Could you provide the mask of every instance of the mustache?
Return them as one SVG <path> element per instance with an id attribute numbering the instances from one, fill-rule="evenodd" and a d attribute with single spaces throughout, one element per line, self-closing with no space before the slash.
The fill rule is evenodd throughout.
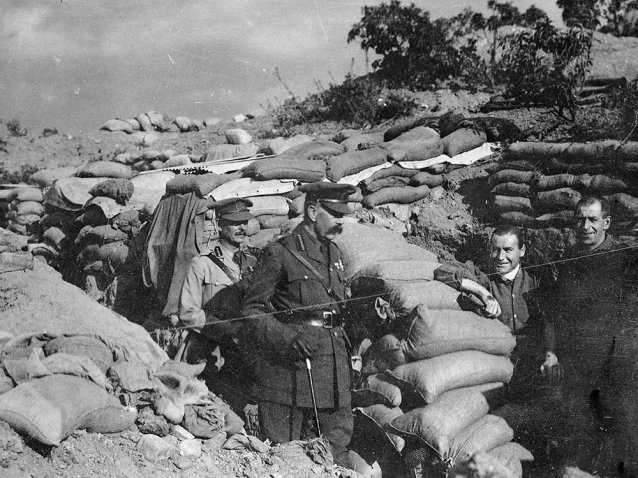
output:
<path id="1" fill-rule="evenodd" d="M 339 233 L 343 232 L 343 226 L 339 225 L 337 225 L 330 229 L 330 232 L 336 233 L 337 234 L 341 234 Z"/>

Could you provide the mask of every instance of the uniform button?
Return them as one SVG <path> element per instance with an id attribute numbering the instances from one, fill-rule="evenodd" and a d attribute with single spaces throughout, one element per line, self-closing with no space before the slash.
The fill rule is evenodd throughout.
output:
<path id="1" fill-rule="evenodd" d="M 512 298 L 515 298 L 515 294 L 512 294 Z"/>
<path id="2" fill-rule="evenodd" d="M 517 319 L 517 314 L 514 314 L 513 317 L 515 319 Z"/>
<path id="3" fill-rule="evenodd" d="M 331 266 L 329 269 L 332 273 L 333 269 Z"/>
<path id="4" fill-rule="evenodd" d="M 308 276 L 306 275 L 304 275 L 304 279 L 307 280 L 308 280 Z"/>
<path id="5" fill-rule="evenodd" d="M 334 314 L 336 314 L 337 313 L 335 309 L 333 309 L 330 311 Z"/>
<path id="6" fill-rule="evenodd" d="M 333 336 L 336 337 L 337 337 L 338 333 L 337 335 L 337 332 L 333 332 Z"/>

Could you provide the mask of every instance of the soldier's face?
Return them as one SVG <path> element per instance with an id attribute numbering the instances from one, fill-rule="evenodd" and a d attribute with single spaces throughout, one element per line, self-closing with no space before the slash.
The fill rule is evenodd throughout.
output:
<path id="1" fill-rule="evenodd" d="M 495 272 L 501 275 L 506 274 L 514 270 L 520 263 L 521 258 L 525 255 L 525 245 L 519 246 L 517 237 L 511 233 L 503 236 L 493 235 L 490 242 L 490 259 Z"/>
<path id="2" fill-rule="evenodd" d="M 245 242 L 247 236 L 246 235 L 247 222 L 240 222 L 220 221 L 220 225 L 221 229 L 220 234 L 220 238 L 235 246 L 239 246 Z"/>
<path id="3" fill-rule="evenodd" d="M 314 227 L 318 238 L 332 240 L 343 230 L 343 224 L 344 220 L 342 215 L 336 213 L 332 213 L 325 209 L 321 205 L 317 205 L 313 208 L 314 212 Z"/>
<path id="4" fill-rule="evenodd" d="M 575 230 L 578 241 L 583 248 L 589 250 L 593 250 L 603 242 L 605 238 L 606 230 L 610 227 L 611 221 L 611 216 L 603 217 L 600 203 L 596 202 L 590 205 L 581 206 L 576 210 L 574 218 L 575 222 Z"/>

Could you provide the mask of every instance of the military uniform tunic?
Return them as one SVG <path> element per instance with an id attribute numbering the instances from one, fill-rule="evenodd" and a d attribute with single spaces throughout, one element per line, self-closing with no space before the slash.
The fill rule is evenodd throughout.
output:
<path id="1" fill-rule="evenodd" d="M 309 321 L 322 321 L 325 312 L 334 314 L 336 323 L 338 314 L 343 313 L 343 304 L 339 301 L 345 298 L 345 279 L 341 251 L 332 241 L 321 241 L 313 237 L 302 223 L 288 236 L 281 239 L 265 252 L 246 291 L 243 315 L 252 317 L 244 323 L 248 342 L 255 353 L 256 379 L 252 392 L 258 399 L 294 407 L 309 408 L 313 406 L 306 367 L 303 361 L 292 358 L 289 353 L 292 342 L 299 334 L 307 339 L 315 350 L 311 363 L 318 408 L 336 409 L 351 406 L 350 383 L 351 379 L 350 362 L 343 328 L 339 326 L 328 328 L 310 325 Z M 321 280 L 289 251 L 298 252 L 321 276 Z"/>

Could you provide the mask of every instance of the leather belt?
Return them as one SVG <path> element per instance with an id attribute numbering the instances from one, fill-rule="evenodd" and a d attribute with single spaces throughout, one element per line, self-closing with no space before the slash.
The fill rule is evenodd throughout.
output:
<path id="1" fill-rule="evenodd" d="M 283 312 L 284 316 L 292 316 L 285 321 L 292 323 L 307 325 L 329 329 L 343 326 L 340 314 L 329 311 L 314 311 L 307 314 L 296 314 L 291 311 L 287 312 Z"/>

